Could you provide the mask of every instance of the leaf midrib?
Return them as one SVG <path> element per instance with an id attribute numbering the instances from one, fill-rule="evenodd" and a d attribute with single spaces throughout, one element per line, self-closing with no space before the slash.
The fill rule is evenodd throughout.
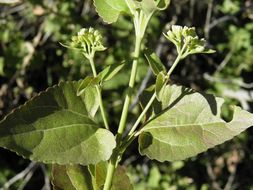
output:
<path id="1" fill-rule="evenodd" d="M 56 130 L 62 129 L 64 128 L 68 128 L 74 126 L 83 126 L 81 125 L 85 126 L 89 126 L 98 128 L 97 125 L 87 124 L 83 123 L 79 123 L 77 124 L 63 125 L 64 126 L 57 127 L 46 129 L 37 129 L 36 131 L 36 129 L 32 131 L 28 131 L 17 133 L 10 133 L 13 135 L 20 135 L 28 133 L 43 132 L 51 131 Z"/>

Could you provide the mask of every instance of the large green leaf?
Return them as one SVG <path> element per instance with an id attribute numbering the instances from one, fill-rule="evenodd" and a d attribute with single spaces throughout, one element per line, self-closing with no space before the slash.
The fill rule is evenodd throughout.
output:
<path id="1" fill-rule="evenodd" d="M 113 134 L 108 130 L 100 128 L 91 118 L 89 112 L 90 111 L 94 112 L 94 108 L 91 104 L 94 98 L 95 93 L 92 93 L 92 89 L 88 89 L 80 96 L 75 95 L 80 82 L 71 82 L 63 83 L 63 82 L 58 85 L 50 88 L 46 91 L 41 93 L 31 100 L 8 115 L 5 119 L 0 122 L 0 146 L 13 151 L 22 156 L 29 159 L 46 163 L 71 164 L 81 164 L 83 165 L 94 164 L 110 158 L 112 151 L 116 144 Z"/>
<path id="2" fill-rule="evenodd" d="M 212 95 L 208 95 L 203 93 L 194 92 L 193 90 L 174 85 L 170 86 L 166 87 L 162 100 L 159 106 L 157 101 L 154 109 L 157 115 L 142 128 L 139 138 L 139 149 L 141 154 L 160 161 L 169 161 L 182 160 L 194 156 L 228 140 L 241 133 L 253 124 L 253 114 L 243 110 L 240 107 L 234 106 L 233 119 L 229 122 L 224 121 L 220 116 L 222 105 L 224 101 L 220 98 L 216 98 Z"/>
<path id="3" fill-rule="evenodd" d="M 129 11 L 127 4 L 126 5 L 125 0 L 94 0 L 94 4 L 96 8 L 96 11 L 103 20 L 103 21 L 108 23 L 112 23 L 117 21 L 120 14 L 124 12 L 128 13 Z"/>

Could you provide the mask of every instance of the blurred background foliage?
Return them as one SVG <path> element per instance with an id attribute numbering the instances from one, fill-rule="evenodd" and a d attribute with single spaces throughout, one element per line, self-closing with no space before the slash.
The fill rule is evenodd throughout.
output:
<path id="1" fill-rule="evenodd" d="M 40 91 L 63 80 L 77 80 L 83 78 L 91 73 L 89 65 L 80 53 L 60 46 L 59 42 L 68 42 L 72 36 L 82 27 L 93 27 L 102 31 L 107 50 L 97 55 L 96 64 L 99 71 L 108 64 L 125 61 L 128 63 L 125 70 L 117 75 L 113 80 L 105 84 L 104 97 L 108 115 L 110 115 L 110 127 L 116 129 L 130 72 L 131 51 L 133 48 L 134 30 L 130 17 L 121 17 L 117 23 L 110 25 L 103 23 L 96 13 L 91 0 L 25 0 L 0 0 L 0 43 L 0 114 L 1 118 L 14 108 L 23 103 Z M 174 46 L 164 40 L 162 33 L 172 24 L 195 26 L 199 35 L 206 38 L 210 47 L 217 50 L 216 54 L 191 56 L 181 63 L 172 76 L 172 82 L 208 92 L 226 98 L 226 103 L 223 110 L 223 118 L 229 118 L 230 110 L 229 104 L 237 104 L 252 112 L 253 84 L 253 0 L 172 0 L 170 7 L 163 12 L 156 14 L 151 20 L 144 43 L 155 51 L 161 58 L 165 66 L 169 68 L 176 55 Z M 205 190 L 209 189 L 220 190 L 231 190 L 235 189 L 244 190 L 253 190 L 253 130 L 251 129 L 233 140 L 188 160 L 171 163 L 159 163 L 137 155 L 137 141 L 133 144 L 125 155 L 122 163 L 128 167 L 128 174 L 136 190 L 184 190 Z M 0 188 L 11 189 L 50 189 L 49 179 L 50 166 L 32 163 L 4 149 L 0 149 Z M 139 65 L 136 94 L 140 94 L 144 88 L 153 83 L 154 79 L 148 68 L 147 62 L 142 55 Z M 135 119 L 140 110 L 137 97 L 133 97 L 131 108 L 130 122 Z"/>

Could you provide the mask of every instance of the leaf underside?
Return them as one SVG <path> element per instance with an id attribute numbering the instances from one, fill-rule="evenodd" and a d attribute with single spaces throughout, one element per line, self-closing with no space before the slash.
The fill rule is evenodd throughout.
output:
<path id="1" fill-rule="evenodd" d="M 94 0 L 94 5 L 98 14 L 103 20 L 105 22 L 109 24 L 110 24 L 117 21 L 121 13 L 124 12 L 128 13 L 129 12 L 127 4 L 126 5 L 125 0 Z"/>
<path id="2" fill-rule="evenodd" d="M 116 145 L 113 134 L 108 130 L 100 128 L 92 119 L 97 109 L 96 100 L 96 91 L 92 88 L 87 89 L 80 97 L 76 95 L 80 82 L 63 82 L 58 85 L 54 86 L 43 92 L 9 114 L 5 119 L 0 122 L 0 146 L 15 152 L 19 155 L 32 160 L 47 163 L 70 164 L 80 164 L 84 165 L 93 164 L 109 159 L 113 149 Z"/>
<path id="3" fill-rule="evenodd" d="M 126 13 L 130 15 L 135 13 L 134 12 L 140 9 L 144 12 L 145 15 L 149 17 L 157 10 L 163 10 L 167 8 L 170 3 L 170 0 L 144 0 L 140 1 L 124 0 L 94 0 L 94 5 L 98 14 L 103 20 L 105 22 L 109 24 L 113 23 L 117 21 L 119 16 L 123 13 Z"/>
<path id="4" fill-rule="evenodd" d="M 160 103 L 156 102 L 153 108 L 156 115 L 153 119 L 144 126 L 139 137 L 139 150 L 142 155 L 146 155 L 150 158 L 163 162 L 164 161 L 169 161 L 182 160 L 194 156 L 228 140 L 241 133 L 253 124 L 253 114 L 243 110 L 240 107 L 234 106 L 233 119 L 229 122 L 225 122 L 220 115 L 223 102 L 223 99 L 214 97 L 215 96 L 196 92 L 190 89 L 174 85 L 170 86 L 168 85 L 165 89 Z"/>

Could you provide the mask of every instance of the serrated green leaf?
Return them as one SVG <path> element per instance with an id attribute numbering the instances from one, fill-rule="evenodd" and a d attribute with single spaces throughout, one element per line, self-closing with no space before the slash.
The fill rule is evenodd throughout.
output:
<path id="1" fill-rule="evenodd" d="M 144 54 L 146 58 L 147 59 L 150 66 L 154 74 L 157 75 L 161 72 L 162 72 L 166 73 L 166 69 L 165 67 L 158 56 L 153 52 L 149 49 L 146 49 L 144 52 Z"/>
<path id="2" fill-rule="evenodd" d="M 80 96 L 76 96 L 78 86 L 78 82 L 63 82 L 58 85 L 54 86 L 43 92 L 29 101 L 24 105 L 15 110 L 0 122 L 0 146 L 15 152 L 24 157 L 32 160 L 46 163 L 69 164 L 80 164 L 85 165 L 98 163 L 98 162 L 109 159 L 116 144 L 113 134 L 109 131 L 101 128 L 90 118 L 87 104 L 89 105 L 90 98 L 85 93 Z"/>
<path id="3" fill-rule="evenodd" d="M 81 84 L 78 86 L 77 95 L 78 96 L 82 95 L 88 87 L 95 87 L 93 86 L 98 85 L 101 80 L 99 77 L 87 76 L 89 77 L 87 77 L 84 79 L 78 82 Z"/>
<path id="4" fill-rule="evenodd" d="M 94 0 L 94 6 L 96 7 L 96 11 L 103 20 L 105 22 L 109 23 L 109 24 L 117 21 L 120 14 L 124 12 L 128 13 L 129 11 L 128 7 L 125 1 L 126 0 Z"/>
<path id="5" fill-rule="evenodd" d="M 98 77 L 101 78 L 102 81 L 107 81 L 113 78 L 125 65 L 125 63 L 121 63 L 119 64 L 114 64 L 110 65 L 104 69 L 101 73 L 99 73 Z"/>
<path id="6" fill-rule="evenodd" d="M 253 125 L 253 114 L 243 110 L 239 107 L 235 106 L 234 109 L 233 119 L 229 122 L 225 122 L 220 116 L 223 99 L 213 97 L 215 96 L 196 92 L 190 89 L 173 85 L 171 86 L 167 85 L 160 107 L 160 113 L 144 126 L 139 137 L 139 150 L 142 155 L 146 155 L 150 158 L 160 161 L 169 161 L 182 160 L 194 156 L 228 140 L 232 139 L 232 138 Z"/>

